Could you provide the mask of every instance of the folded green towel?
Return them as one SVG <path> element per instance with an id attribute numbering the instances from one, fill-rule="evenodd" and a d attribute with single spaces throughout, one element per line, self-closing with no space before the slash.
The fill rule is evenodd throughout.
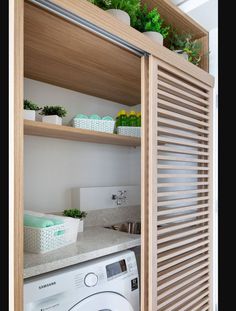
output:
<path id="1" fill-rule="evenodd" d="M 50 219 L 43 217 L 39 217 L 27 214 L 24 214 L 24 225 L 27 226 L 40 228 L 44 228 L 60 224 L 64 223 L 63 222 L 63 221 L 56 219 Z"/>
<path id="2" fill-rule="evenodd" d="M 59 225 L 64 223 L 64 221 L 59 219 L 51 218 L 49 219 L 48 217 L 48 220 L 52 221 L 54 225 Z"/>

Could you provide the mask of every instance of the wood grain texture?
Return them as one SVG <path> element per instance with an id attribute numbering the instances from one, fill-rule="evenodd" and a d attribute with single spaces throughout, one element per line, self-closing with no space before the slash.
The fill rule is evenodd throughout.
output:
<path id="1" fill-rule="evenodd" d="M 149 76 L 154 86 L 150 88 L 155 89 L 152 102 L 153 110 L 153 123 L 149 122 L 150 134 L 150 140 L 153 140 L 149 160 L 154 172 L 158 169 L 156 180 L 150 180 L 155 186 L 150 188 L 153 192 L 153 200 L 150 209 L 152 216 L 157 222 L 152 224 L 150 241 L 154 241 L 153 234 L 157 240 L 157 246 L 152 245 L 152 255 L 157 261 L 157 271 L 155 272 L 155 265 L 150 261 L 151 266 L 149 274 L 152 278 L 152 291 L 149 299 L 152 303 L 152 310 L 193 310 L 205 305 L 212 305 L 209 295 L 212 289 L 212 283 L 210 275 L 212 267 L 211 256 L 210 252 L 212 235 L 211 228 L 212 217 L 211 210 L 212 187 L 211 170 L 212 160 L 210 156 L 212 139 L 210 135 L 212 130 L 211 117 L 211 90 L 206 86 L 200 85 L 196 79 L 181 76 L 181 73 L 153 57 L 153 67 L 157 69 L 157 73 Z M 183 259 L 190 254 L 189 258 L 183 262 Z M 159 269 L 159 266 L 167 269 Z M 180 83 L 176 80 L 180 79 Z"/>
<path id="2" fill-rule="evenodd" d="M 111 15 L 90 3 L 86 0 L 52 0 L 51 2 L 59 6 L 64 9 L 68 10 L 73 13 L 101 28 L 113 34 L 135 46 L 140 49 L 149 53 L 161 60 L 174 67 L 203 82 L 210 86 L 213 86 L 214 78 L 210 74 L 187 61 L 175 53 L 164 47 L 160 45 L 155 43 L 144 35 L 133 28 L 124 24 Z"/>
<path id="3" fill-rule="evenodd" d="M 148 99 L 149 95 L 149 89 L 148 85 L 149 81 L 148 74 L 148 57 L 142 57 L 141 64 L 141 107 L 142 125 L 141 132 L 142 130 L 141 139 L 141 311 L 148 311 L 149 309 L 148 293 L 149 273 L 148 269 L 149 265 L 149 227 L 148 223 L 149 213 L 148 197 L 149 189 L 149 166 L 148 155 L 149 137 L 148 133 L 149 111 L 149 103 Z"/>
<path id="4" fill-rule="evenodd" d="M 158 83 L 157 79 L 158 73 L 158 64 L 156 59 L 152 55 L 149 58 L 149 121 L 148 125 L 149 131 L 149 190 L 149 233 L 149 311 L 157 310 L 157 292 L 156 288 L 157 284 L 157 256 L 158 250 L 157 243 L 158 245 L 157 236 L 157 209 L 156 205 L 157 199 L 157 182 L 158 170 L 156 149 L 158 136 L 157 138 L 157 134 L 158 130 L 157 123 L 157 97 Z"/>
<path id="5" fill-rule="evenodd" d="M 15 10 L 14 23 L 14 310 L 23 311 L 23 207 L 23 134 L 23 28 L 24 6 L 23 0 L 15 0 L 14 3 Z"/>
<path id="6" fill-rule="evenodd" d="M 31 121 L 25 120 L 24 123 L 24 134 L 29 135 L 39 136 L 70 140 L 85 142 L 89 142 L 106 144 L 126 146 L 131 146 L 133 147 L 140 146 L 141 142 L 140 138 L 135 137 L 131 137 L 94 131 L 92 131 L 66 126 L 57 125 L 35 121 Z"/>
<path id="7" fill-rule="evenodd" d="M 132 105 L 140 104 L 140 84 L 141 74 L 140 70 L 141 62 L 139 57 L 122 48 L 95 35 L 69 22 L 35 6 L 26 2 L 25 5 L 25 42 L 24 46 L 25 50 L 25 76 L 32 79 L 38 80 L 59 86 L 106 99 L 123 104 Z"/>
<path id="8" fill-rule="evenodd" d="M 214 251 L 214 242 L 213 238 L 214 230 L 213 226 L 214 226 L 213 220 L 214 218 L 214 207 L 215 207 L 213 187 L 214 183 L 214 156 L 213 152 L 214 150 L 213 145 L 214 141 L 213 128 L 214 130 L 213 111 L 213 103 L 214 105 L 213 98 L 213 90 L 211 90 L 210 93 L 209 103 L 210 109 L 210 119 L 209 124 L 210 122 L 209 147 L 209 152 L 210 170 L 209 174 L 210 190 L 209 208 L 210 214 L 210 225 L 209 223 L 210 230 L 209 228 L 210 234 L 210 246 L 209 244 L 210 250 L 209 252 L 210 254 L 209 268 L 210 274 L 209 272 L 210 278 L 210 283 L 211 283 L 209 299 L 210 300 L 209 307 L 209 311 L 213 311 L 214 307 L 213 306 L 214 299 L 213 294 L 214 296 L 213 287 L 213 277 L 214 269 L 213 271 L 214 263 L 214 259 L 213 257 L 215 252 Z"/>
<path id="9" fill-rule="evenodd" d="M 204 68 L 205 71 L 209 72 L 209 41 L 209 35 L 205 35 L 207 36 L 204 36 L 197 40 L 200 41 L 202 44 L 202 58 L 199 65 L 201 67 L 199 68 Z"/>
<path id="10" fill-rule="evenodd" d="M 180 31 L 184 31 L 187 32 L 195 34 L 195 38 L 200 38 L 207 35 L 208 33 L 206 29 L 205 29 L 199 24 L 189 16 L 185 13 L 178 7 L 170 1 L 168 0 L 142 0 L 142 3 L 146 3 L 148 7 L 148 8 L 153 9 L 151 8 L 157 7 L 162 17 L 165 20 L 166 24 L 170 24 L 174 27 Z"/>

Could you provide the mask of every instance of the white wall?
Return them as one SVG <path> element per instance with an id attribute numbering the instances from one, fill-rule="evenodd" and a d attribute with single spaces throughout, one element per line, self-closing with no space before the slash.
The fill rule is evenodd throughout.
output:
<path id="1" fill-rule="evenodd" d="M 132 185 L 140 183 L 140 148 L 124 147 L 90 143 L 86 143 L 32 136 L 25 136 L 24 153 L 24 169 L 25 189 L 24 193 L 25 209 L 29 209 L 39 211 L 60 211 L 66 208 L 70 207 L 70 202 L 69 189 L 73 187 L 106 186 Z M 64 123 L 68 123 L 73 116 L 78 113 L 95 113 L 101 115 L 110 115 L 115 116 L 118 111 L 123 108 L 128 110 L 132 110 L 126 106 L 121 105 L 105 100 L 72 91 L 29 79 L 25 79 L 24 98 L 32 100 L 42 106 L 47 105 L 62 105 L 71 113 L 64 119 Z M 141 107 L 132 107 L 137 111 Z"/>

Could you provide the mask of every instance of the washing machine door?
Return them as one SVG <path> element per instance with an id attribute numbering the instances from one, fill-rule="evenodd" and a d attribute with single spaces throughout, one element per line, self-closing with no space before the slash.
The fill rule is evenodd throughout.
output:
<path id="1" fill-rule="evenodd" d="M 70 309 L 68 310 L 71 311 L 134 311 L 134 310 L 130 303 L 122 296 L 118 294 L 110 292 L 101 292 L 103 293 L 98 293 L 88 297 L 78 303 Z"/>

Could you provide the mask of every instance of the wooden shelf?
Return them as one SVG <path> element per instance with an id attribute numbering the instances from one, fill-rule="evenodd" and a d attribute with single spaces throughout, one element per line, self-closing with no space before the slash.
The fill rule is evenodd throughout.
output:
<path id="1" fill-rule="evenodd" d="M 139 57 L 124 49 L 66 20 L 30 3 L 25 2 L 24 10 L 24 73 L 25 77 L 62 87 L 130 106 L 140 104 L 141 102 L 141 61 Z M 93 5 L 92 8 L 98 8 Z"/>
<path id="2" fill-rule="evenodd" d="M 85 142 L 91 142 L 96 143 L 116 145 L 136 147 L 141 145 L 141 138 L 123 136 L 115 134 L 104 133 L 95 131 L 84 130 L 66 126 L 55 125 L 41 122 L 24 120 L 24 134 L 29 135 L 48 137 L 61 139 L 78 141 Z"/>
<path id="3" fill-rule="evenodd" d="M 105 39 L 57 15 L 25 0 L 24 7 L 24 73 L 25 77 L 37 80 L 90 95 L 102 98 L 130 106 L 141 104 L 141 61 L 140 57 Z M 135 29 L 121 22 L 103 10 L 85 0 L 52 0 L 50 2 L 65 10 L 69 11 L 92 24 L 121 39 L 141 50 L 153 55 L 168 64 L 211 86 L 215 83 L 213 78 L 206 72 L 182 58 L 168 49 L 154 42 Z M 178 16 L 178 26 L 194 31 L 197 37 L 206 43 L 207 34 L 194 23 L 180 13 L 166 1 L 150 0 L 151 5 L 158 5 L 164 16 L 174 15 Z"/>

